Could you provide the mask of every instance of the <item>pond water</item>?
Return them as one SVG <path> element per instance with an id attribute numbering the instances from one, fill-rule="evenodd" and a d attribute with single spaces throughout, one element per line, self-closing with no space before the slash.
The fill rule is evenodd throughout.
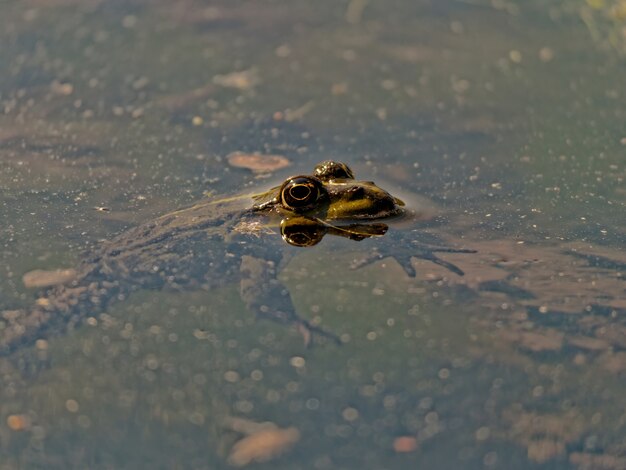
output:
<path id="1" fill-rule="evenodd" d="M 250 314 L 240 296 L 240 285 L 207 268 L 207 277 L 221 281 L 195 289 L 151 289 L 146 284 L 100 309 L 85 299 L 84 313 L 4 352 L 0 358 L 0 468 L 253 468 L 626 469 L 626 64 L 626 3 L 622 0 L 368 0 L 325 1 L 5 0 L 0 1 L 0 300 L 0 334 L 5 342 L 12 312 L 46 308 L 47 295 L 23 283 L 23 275 L 34 270 L 72 269 L 112 240 L 131 240 L 125 231 L 197 201 L 268 189 L 291 174 L 310 173 L 316 163 L 330 159 L 348 163 L 360 178 L 371 180 L 430 215 L 378 238 L 358 242 L 331 235 L 310 249 L 287 247 L 276 233 L 252 246 L 260 254 L 289 252 L 277 277 L 290 292 L 297 321 L 275 322 Z M 401 267 L 411 246 L 406 234 L 423 243 L 477 252 L 437 254 L 463 271 L 464 276 L 422 257 L 412 258 L 413 277 Z M 231 166 L 226 156 L 235 152 L 283 155 L 291 166 L 267 174 Z M 307 348 L 302 323 L 318 326 L 341 341 L 315 336 Z M 376 248 L 389 257 L 356 269 L 354 263 Z M 182 250 L 166 260 L 171 270 L 186 271 Z M 115 271 L 111 280 L 123 282 L 125 272 Z"/>

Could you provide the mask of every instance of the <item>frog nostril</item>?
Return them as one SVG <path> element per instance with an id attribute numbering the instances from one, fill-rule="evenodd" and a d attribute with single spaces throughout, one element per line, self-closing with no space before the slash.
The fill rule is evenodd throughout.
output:
<path id="1" fill-rule="evenodd" d="M 351 188 L 347 191 L 350 200 L 356 200 L 361 199 L 365 197 L 365 192 L 364 188 L 354 186 L 356 187 Z"/>

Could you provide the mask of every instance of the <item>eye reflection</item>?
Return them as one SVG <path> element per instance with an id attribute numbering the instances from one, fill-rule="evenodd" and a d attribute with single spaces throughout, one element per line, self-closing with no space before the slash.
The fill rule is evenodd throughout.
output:
<path id="1" fill-rule="evenodd" d="M 282 220 L 280 225 L 282 238 L 289 244 L 293 246 L 304 247 L 308 247 L 313 246 L 320 242 L 328 231 L 326 227 L 313 219 L 302 217 L 288 218 Z"/>

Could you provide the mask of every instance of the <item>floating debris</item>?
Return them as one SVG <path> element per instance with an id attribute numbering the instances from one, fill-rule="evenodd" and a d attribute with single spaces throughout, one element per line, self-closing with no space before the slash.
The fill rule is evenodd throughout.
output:
<path id="1" fill-rule="evenodd" d="M 171 94 L 160 98 L 156 102 L 157 105 L 168 109 L 173 112 L 182 110 L 195 104 L 202 100 L 206 100 L 215 93 L 217 87 L 213 84 L 205 84 L 204 86 L 194 89 Z"/>
<path id="2" fill-rule="evenodd" d="M 234 152 L 226 156 L 229 165 L 239 168 L 245 168 L 257 173 L 265 173 L 274 171 L 289 166 L 290 162 L 286 157 L 279 155 L 271 155 L 251 154 L 240 152 Z"/>
<path id="3" fill-rule="evenodd" d="M 247 436 L 235 443 L 228 457 L 228 463 L 233 466 L 242 467 L 253 462 L 265 462 L 277 456 L 291 448 L 300 438 L 300 432 L 294 427 L 282 429 L 272 422 L 257 422 L 243 418 L 229 417 L 224 422 L 225 427 Z"/>
<path id="4" fill-rule="evenodd" d="M 351 0 L 347 7 L 345 15 L 346 22 L 350 24 L 358 24 L 362 21 L 363 13 L 369 0 Z"/>
<path id="5" fill-rule="evenodd" d="M 418 442 L 416 438 L 412 436 L 401 436 L 394 439 L 393 444 L 393 448 L 396 453 L 408 453 L 416 451 L 418 447 Z"/>
<path id="6" fill-rule="evenodd" d="M 30 426 L 30 422 L 29 418 L 25 415 L 21 414 L 16 414 L 14 415 L 9 415 L 7 418 L 7 425 L 11 430 L 16 431 L 20 431 L 28 429 Z"/>
<path id="7" fill-rule="evenodd" d="M 284 429 L 279 428 L 274 425 L 268 425 L 243 438 L 234 445 L 228 457 L 228 464 L 238 467 L 242 467 L 254 462 L 265 462 L 283 453 L 292 447 L 300 438 L 300 433 L 295 427 L 291 427 Z"/>
<path id="8" fill-rule="evenodd" d="M 257 85 L 260 81 L 256 68 L 243 71 L 230 73 L 222 75 L 217 75 L 213 77 L 213 83 L 220 86 L 242 90 L 248 90 Z"/>
<path id="9" fill-rule="evenodd" d="M 33 270 L 23 275 L 22 279 L 23 283 L 26 288 L 35 288 L 47 287 L 55 285 L 67 283 L 75 279 L 77 273 L 75 269 L 59 269 L 50 271 L 42 270 Z"/>
<path id="10" fill-rule="evenodd" d="M 53 93 L 59 95 L 68 96 L 72 94 L 74 90 L 73 84 L 65 82 L 61 82 L 56 80 L 51 83 L 50 87 Z"/>

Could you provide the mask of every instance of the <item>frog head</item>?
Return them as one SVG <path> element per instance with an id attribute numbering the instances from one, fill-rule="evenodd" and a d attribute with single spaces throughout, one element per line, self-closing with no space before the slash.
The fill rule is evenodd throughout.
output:
<path id="1" fill-rule="evenodd" d="M 325 161 L 316 166 L 312 175 L 299 175 L 288 178 L 280 185 L 257 197 L 258 202 L 254 207 L 254 211 L 275 212 L 283 217 L 302 216 L 318 219 L 322 221 L 348 220 L 371 220 L 387 218 L 402 215 L 404 202 L 389 193 L 372 182 L 355 179 L 353 172 L 346 164 L 332 161 Z"/>
<path id="2" fill-rule="evenodd" d="M 388 228 L 386 224 L 375 221 L 401 215 L 404 211 L 404 203 L 371 181 L 356 180 L 353 171 L 344 163 L 332 161 L 324 161 L 316 166 L 312 175 L 299 175 L 288 178 L 280 185 L 256 197 L 257 203 L 253 206 L 253 211 L 277 215 L 281 218 L 280 228 L 283 239 L 289 244 L 297 246 L 314 246 L 327 234 L 339 236 L 355 240 L 384 235 Z"/>

